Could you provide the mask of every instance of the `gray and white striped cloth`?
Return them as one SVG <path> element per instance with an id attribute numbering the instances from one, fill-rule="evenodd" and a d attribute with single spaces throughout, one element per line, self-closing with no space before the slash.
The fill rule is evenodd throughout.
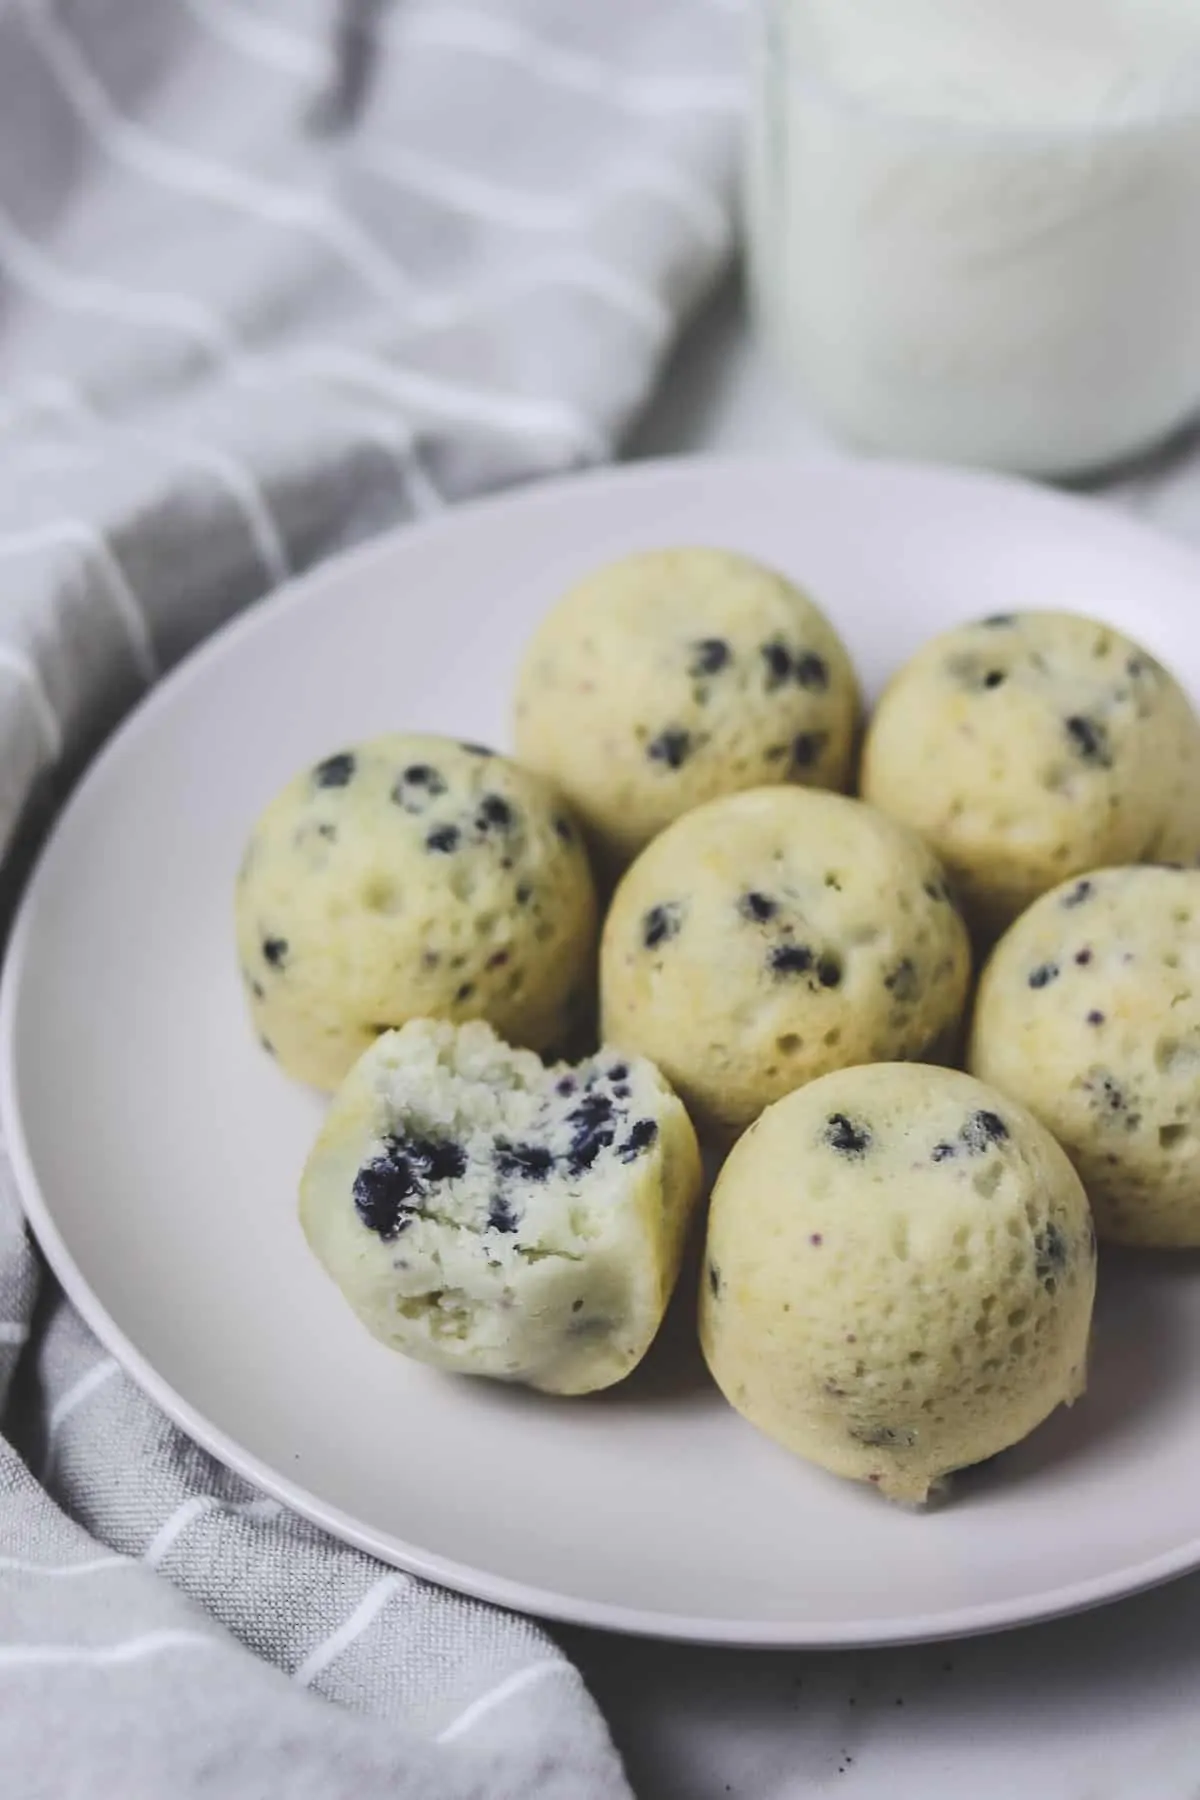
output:
<path id="1" fill-rule="evenodd" d="M 345 544 L 474 492 L 603 458 L 638 411 L 675 327 L 726 256 L 739 90 L 738 0 L 192 0 L 0 0 L 0 841 L 9 889 L 33 828 L 96 743 L 163 668 L 238 609 Z M 538 1627 L 429 1587 L 340 1546 L 255 1493 L 184 1438 L 126 1379 L 57 1294 L 27 1242 L 0 1146 L 0 1788 L 6 1800 L 417 1796 L 584 1800 L 628 1794 L 615 1750 L 578 1676 Z"/>

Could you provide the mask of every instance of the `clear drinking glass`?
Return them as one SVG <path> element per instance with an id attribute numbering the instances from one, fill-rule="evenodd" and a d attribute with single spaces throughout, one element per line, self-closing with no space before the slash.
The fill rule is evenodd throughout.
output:
<path id="1" fill-rule="evenodd" d="M 1200 7 L 1191 0 L 1087 0 L 1085 36 L 1079 0 L 760 0 L 754 30 L 746 183 L 750 276 L 755 311 L 773 350 L 835 432 L 863 448 L 1058 477 L 1102 470 L 1150 446 L 1200 411 Z"/>

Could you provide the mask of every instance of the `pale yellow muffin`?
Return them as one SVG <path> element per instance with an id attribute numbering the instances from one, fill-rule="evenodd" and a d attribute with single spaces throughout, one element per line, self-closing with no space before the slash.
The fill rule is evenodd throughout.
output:
<path id="1" fill-rule="evenodd" d="M 1135 866 L 1096 872 L 1049 892 L 1023 915 L 998 944 L 983 974 L 973 1026 L 969 1063 L 978 1075 L 1027 1105 L 1055 1135 L 1076 1164 L 1090 1195 L 1101 1237 L 1120 1242 L 1163 1246 L 1200 1247 L 1200 872 Z"/>
<path id="2" fill-rule="evenodd" d="M 300 1218 L 309 1245 L 367 1328 L 391 1348 L 445 1370 L 521 1382 L 552 1393 L 579 1394 L 609 1386 L 629 1373 L 652 1343 L 676 1280 L 688 1225 L 701 1192 L 701 1166 L 694 1131 L 680 1102 L 649 1063 L 605 1051 L 572 1068 L 545 1068 L 533 1053 L 509 1050 L 487 1026 L 416 1021 L 379 1039 L 357 1063 L 336 1095 L 301 1179 Z"/>
<path id="3" fill-rule="evenodd" d="M 1062 1149 L 1027 1110 L 961 1072 L 910 1064 L 880 1064 L 833 1073 L 773 1105 L 734 1147 L 713 1193 L 700 1298 L 700 1334 L 708 1365 L 726 1397 L 748 1420 L 788 1449 L 838 1475 L 872 1483 L 891 1499 L 920 1504 L 946 1475 L 1009 1448 L 1084 1389 L 1095 1280 L 1095 1243 L 1085 1191 Z"/>
<path id="4" fill-rule="evenodd" d="M 685 548 L 637 554 L 601 569 L 574 587 L 541 624 L 523 660 L 516 700 L 516 741 L 519 758 L 551 779 L 575 805 L 606 868 L 620 868 L 663 827 L 698 804 L 727 792 L 779 782 L 840 789 L 850 784 L 859 701 L 856 678 L 845 648 L 818 606 L 783 576 L 744 556 L 718 549 Z"/>
<path id="5" fill-rule="evenodd" d="M 602 935 L 601 1002 L 605 1038 L 658 1062 L 701 1126 L 720 1136 L 742 1128 L 773 1100 L 832 1069 L 874 1060 L 937 1059 L 950 1052 L 968 989 L 970 957 L 966 928 L 951 902 L 937 861 L 916 833 L 856 800 L 794 788 L 768 788 L 725 797 L 680 818 L 648 846 L 621 881 Z"/>
<path id="6" fill-rule="evenodd" d="M 1185 759 L 1200 757 L 1189 745 L 1197 728 L 1192 707 L 1168 673 L 1144 649 L 1104 624 L 1074 614 L 1034 611 L 996 617 L 946 632 L 925 645 L 889 682 L 867 731 L 860 787 L 864 798 L 919 830 L 942 858 L 972 923 L 986 936 L 995 935 L 1040 894 L 1069 876 L 1096 867 L 1158 858 L 1166 834 L 1189 829 L 1182 815 Z"/>
<path id="7" fill-rule="evenodd" d="M 331 756 L 297 776 L 265 809 L 249 841 L 235 896 L 237 943 L 248 1002 L 259 1036 L 292 1076 L 331 1089 L 379 1033 L 415 1017 L 485 1018 L 511 1041 L 541 1051 L 567 1047 L 589 1004 L 593 987 L 597 903 L 581 833 L 569 810 L 539 777 L 484 749 L 433 735 L 388 735 Z"/>
<path id="8" fill-rule="evenodd" d="M 1164 697 L 1170 711 L 1174 711 L 1179 723 L 1175 739 L 1176 749 L 1173 761 L 1168 762 L 1164 771 L 1164 786 L 1166 801 L 1164 821 L 1146 860 L 1200 867 L 1200 720 L 1182 689 L 1172 686 Z"/>

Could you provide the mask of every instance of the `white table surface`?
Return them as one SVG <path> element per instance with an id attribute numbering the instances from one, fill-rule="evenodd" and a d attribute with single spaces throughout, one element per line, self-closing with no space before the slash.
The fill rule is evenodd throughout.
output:
<path id="1" fill-rule="evenodd" d="M 901 1650 L 791 1654 L 691 1649 L 580 1632 L 560 1633 L 610 1720 L 640 1800 L 787 1800 L 835 1793 L 844 1800 L 1200 1800 L 1200 1576 L 1100 1611 L 1002 1636 Z M 830 453 L 830 447 L 770 370 L 745 329 L 736 295 L 727 290 L 698 320 L 677 355 L 665 387 L 630 448 L 635 456 L 704 450 Z M 1200 540 L 1200 456 L 1186 443 L 1128 475 L 1111 489 L 1116 498 Z"/>

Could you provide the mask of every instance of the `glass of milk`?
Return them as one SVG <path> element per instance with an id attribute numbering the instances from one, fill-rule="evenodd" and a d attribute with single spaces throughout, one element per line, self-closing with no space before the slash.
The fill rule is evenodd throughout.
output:
<path id="1" fill-rule="evenodd" d="M 827 422 L 844 438 L 866 449 L 1059 477 L 1099 471 L 1141 452 L 1200 412 L 1200 0 L 758 0 L 747 174 L 747 214 L 752 295 L 767 337 Z"/>

